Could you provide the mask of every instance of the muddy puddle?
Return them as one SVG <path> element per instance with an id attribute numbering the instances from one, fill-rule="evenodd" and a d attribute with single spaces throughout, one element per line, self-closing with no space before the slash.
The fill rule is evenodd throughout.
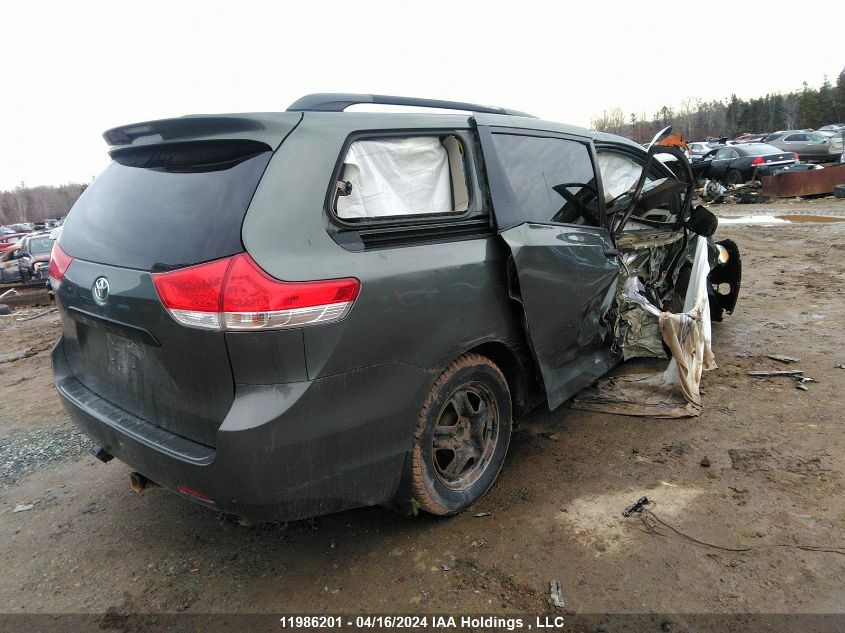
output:
<path id="1" fill-rule="evenodd" d="M 759 214 L 735 217 L 719 217 L 719 224 L 724 225 L 734 224 L 757 225 L 793 224 L 806 223 L 819 223 L 821 224 L 845 222 L 845 217 L 839 216 L 799 214 L 782 214 L 774 215 Z"/>

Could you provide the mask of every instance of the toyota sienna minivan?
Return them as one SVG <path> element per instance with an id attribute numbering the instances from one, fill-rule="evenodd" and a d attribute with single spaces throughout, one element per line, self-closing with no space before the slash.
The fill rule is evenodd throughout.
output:
<path id="1" fill-rule="evenodd" d="M 282 113 L 189 116 L 122 126 L 105 132 L 112 161 L 73 205 L 52 255 L 49 271 L 64 329 L 52 353 L 56 387 L 73 421 L 93 440 L 92 451 L 104 461 L 117 456 L 144 481 L 155 482 L 196 503 L 253 520 L 290 520 L 376 503 L 448 516 L 469 506 L 491 487 L 505 460 L 514 419 L 541 403 L 554 410 L 628 356 L 646 355 L 625 318 L 624 281 L 635 275 L 654 305 L 677 311 L 683 300 L 697 234 L 712 236 L 716 218 L 692 203 L 693 180 L 683 153 L 656 145 L 647 151 L 631 141 L 494 107 L 377 95 L 322 94 L 303 97 Z M 736 244 L 710 242 L 710 307 L 715 320 L 734 309 L 742 273 Z M 451 113 L 346 112 L 346 106 L 365 103 L 450 109 Z"/>

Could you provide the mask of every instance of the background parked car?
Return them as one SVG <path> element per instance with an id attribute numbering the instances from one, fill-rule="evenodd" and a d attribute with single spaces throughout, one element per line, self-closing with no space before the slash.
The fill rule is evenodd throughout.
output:
<path id="1" fill-rule="evenodd" d="M 20 266 L 20 260 L 21 252 L 19 248 L 15 249 L 14 248 L 3 252 L 0 256 L 0 283 L 17 283 L 22 281 L 22 276 Z"/>
<path id="2" fill-rule="evenodd" d="M 692 142 L 688 144 L 690 152 L 690 159 L 692 160 L 699 159 L 714 149 L 714 146 L 706 142 Z"/>
<path id="3" fill-rule="evenodd" d="M 802 160 L 829 161 L 839 160 L 843 150 L 843 143 L 841 138 L 833 137 L 829 138 L 819 133 L 793 130 L 777 132 L 764 137 L 763 142 L 774 146 L 784 151 L 796 152 Z"/>
<path id="4" fill-rule="evenodd" d="M 719 180 L 729 184 L 739 184 L 752 180 L 759 169 L 790 165 L 799 163 L 799 157 L 797 153 L 791 152 L 785 152 L 774 146 L 762 143 L 748 143 L 718 148 L 705 155 L 702 160 L 692 164 L 693 173 L 698 178 L 707 178 Z"/>
<path id="5" fill-rule="evenodd" d="M 756 134 L 746 133 L 738 136 L 728 143 L 731 144 L 743 144 L 747 143 L 760 142 L 766 134 Z"/>
<path id="6" fill-rule="evenodd" d="M 55 240 L 51 239 L 49 233 L 40 233 L 27 236 L 21 241 L 20 248 L 19 263 L 23 281 L 36 280 L 42 279 L 46 282 L 48 275 L 48 270 L 52 248 Z"/>
<path id="7" fill-rule="evenodd" d="M 7 228 L 11 229 L 15 232 L 29 232 L 33 230 L 33 225 L 29 223 L 18 223 L 16 224 L 7 225 Z"/>
<path id="8" fill-rule="evenodd" d="M 13 232 L 15 233 L 10 233 L 0 236 L 0 252 L 5 251 L 10 249 L 14 250 L 14 248 L 27 233 Z"/>
<path id="9" fill-rule="evenodd" d="M 42 280 L 47 281 L 50 256 L 54 241 L 47 233 L 26 235 L 16 244 L 5 250 L 0 257 L 0 283 L 9 283 L 27 282 L 33 280 Z"/>

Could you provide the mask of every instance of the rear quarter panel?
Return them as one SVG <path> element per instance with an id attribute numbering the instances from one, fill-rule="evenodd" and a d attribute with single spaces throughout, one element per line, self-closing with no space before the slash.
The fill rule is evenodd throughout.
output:
<path id="1" fill-rule="evenodd" d="M 432 128 L 432 118 L 412 115 L 328 114 L 307 113 L 299 127 L 290 135 L 273 158 L 253 200 L 243 226 L 243 240 L 248 251 L 264 269 L 279 279 L 298 281 L 354 276 L 361 280 L 361 292 L 350 314 L 341 323 L 308 327 L 303 330 L 309 380 L 384 363 L 407 363 L 436 373 L 461 353 L 486 341 L 499 340 L 515 347 L 521 343 L 521 329 L 507 290 L 505 251 L 496 235 L 460 241 L 420 244 L 351 252 L 338 245 L 327 233 L 326 195 L 339 154 L 349 133 L 362 130 Z M 444 130 L 468 127 L 466 116 L 442 117 L 437 121 Z"/>

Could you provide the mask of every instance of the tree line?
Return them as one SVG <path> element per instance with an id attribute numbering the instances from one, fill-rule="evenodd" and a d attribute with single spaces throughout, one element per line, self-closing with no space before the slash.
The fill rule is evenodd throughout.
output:
<path id="1" fill-rule="evenodd" d="M 746 100 L 733 95 L 728 99 L 705 102 L 699 99 L 686 99 L 675 108 L 664 106 L 650 118 L 646 114 L 626 113 L 619 106 L 591 120 L 592 129 L 622 135 L 641 143 L 647 142 L 661 129 L 670 125 L 686 139 L 692 141 L 715 137 L 733 138 L 743 133 L 764 133 L 784 129 L 817 128 L 830 123 L 845 123 L 845 67 L 833 86 L 827 78 L 819 88 L 812 88 L 805 82 L 802 89 L 785 94 L 776 93 Z"/>
<path id="2" fill-rule="evenodd" d="M 56 186 L 48 186 L 28 187 L 23 183 L 11 191 L 0 191 L 0 224 L 4 225 L 25 222 L 36 222 L 41 220 L 58 218 L 66 215 L 70 209 L 88 185 L 75 183 Z"/>

